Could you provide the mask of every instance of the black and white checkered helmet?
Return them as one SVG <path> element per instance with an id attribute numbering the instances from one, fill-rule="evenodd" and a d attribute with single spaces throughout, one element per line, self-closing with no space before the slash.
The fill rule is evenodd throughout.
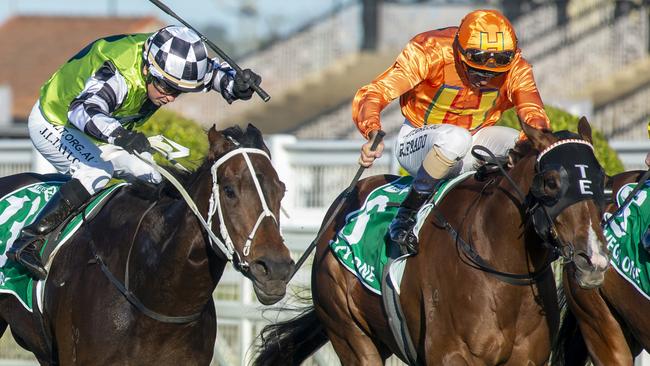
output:
<path id="1" fill-rule="evenodd" d="M 151 75 L 165 82 L 174 88 L 185 92 L 202 91 L 212 79 L 213 66 L 205 45 L 196 32 L 188 28 L 180 26 L 168 26 L 151 35 L 146 41 L 143 55 Z"/>

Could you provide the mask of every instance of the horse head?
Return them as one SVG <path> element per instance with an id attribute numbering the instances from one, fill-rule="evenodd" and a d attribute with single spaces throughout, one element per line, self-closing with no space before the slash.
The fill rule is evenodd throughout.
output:
<path id="1" fill-rule="evenodd" d="M 595 156 L 592 143 L 591 128 L 584 116 L 578 123 L 578 134 L 565 131 L 553 133 L 536 129 L 521 122 L 522 128 L 532 146 L 537 152 L 533 162 L 535 169 L 528 196 L 528 215 L 535 230 L 544 243 L 549 245 L 568 263 L 573 264 L 572 271 L 579 285 L 584 288 L 593 288 L 601 285 L 609 262 L 605 239 L 600 226 L 604 201 L 604 172 Z"/>
<path id="2" fill-rule="evenodd" d="M 274 304 L 285 296 L 288 279 L 294 268 L 294 264 L 280 231 L 280 215 L 281 201 L 285 192 L 285 185 L 280 180 L 270 161 L 270 153 L 263 140 L 261 131 L 249 124 L 245 131 L 238 127 L 232 127 L 222 131 L 216 131 L 214 127 L 208 132 L 209 144 L 208 160 L 212 165 L 212 176 L 213 182 L 210 212 L 217 218 L 213 225 L 231 252 L 234 266 L 252 281 L 258 300 L 265 305 Z"/>

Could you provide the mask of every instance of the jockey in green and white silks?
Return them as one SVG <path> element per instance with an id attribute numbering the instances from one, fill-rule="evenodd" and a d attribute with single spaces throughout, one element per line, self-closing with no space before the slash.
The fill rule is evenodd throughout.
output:
<path id="1" fill-rule="evenodd" d="M 217 91 L 230 103 L 238 99 L 251 99 L 254 85 L 259 85 L 261 78 L 248 69 L 238 74 L 225 63 L 208 57 L 206 46 L 195 32 L 185 27 L 171 26 L 150 34 L 117 35 L 96 40 L 81 50 L 59 69 L 42 87 L 39 99 L 34 106 L 28 120 L 29 135 L 37 150 L 61 173 L 70 175 L 72 179 L 61 188 L 31 225 L 25 227 L 7 254 L 8 258 L 21 262 L 36 278 L 43 279 L 47 275 L 38 255 L 43 236 L 58 226 L 69 214 L 77 209 L 93 194 L 100 190 L 114 177 L 130 180 L 136 179 L 151 184 L 161 183 L 162 178 L 156 171 L 131 153 L 137 152 L 150 158 L 150 145 L 144 134 L 131 130 L 143 123 L 161 106 L 174 101 L 182 92 Z"/>

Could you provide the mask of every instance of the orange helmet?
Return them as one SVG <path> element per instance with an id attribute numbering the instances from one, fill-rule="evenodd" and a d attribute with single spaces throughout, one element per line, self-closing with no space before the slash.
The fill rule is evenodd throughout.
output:
<path id="1" fill-rule="evenodd" d="M 469 13 L 462 20 L 456 35 L 456 42 L 460 57 L 466 64 L 474 68 L 496 72 L 507 72 L 511 67 L 517 51 L 517 39 L 513 27 L 506 17 L 496 10 L 477 10 Z"/>

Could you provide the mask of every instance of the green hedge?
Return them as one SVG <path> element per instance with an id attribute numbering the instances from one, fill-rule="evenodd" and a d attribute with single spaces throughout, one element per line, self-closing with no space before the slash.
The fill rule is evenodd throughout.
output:
<path id="1" fill-rule="evenodd" d="M 608 175 L 616 174 L 624 171 L 624 167 L 616 153 L 608 144 L 603 135 L 592 126 L 592 137 L 594 146 L 596 150 L 596 156 L 604 168 Z M 550 120 L 553 131 L 566 130 L 577 132 L 577 123 L 580 118 L 555 107 L 546 106 L 545 109 Z M 498 124 L 501 125 L 520 129 L 518 119 L 513 108 L 504 113 Z"/>
<path id="2" fill-rule="evenodd" d="M 204 157 L 207 153 L 208 143 L 206 131 L 194 121 L 167 110 L 159 110 L 151 117 L 152 118 L 137 129 L 148 136 L 152 136 L 161 134 L 170 139 L 190 149 L 190 157 L 183 158 L 176 160 L 190 170 L 194 169 L 200 165 Z M 165 164 L 165 161 L 156 154 L 156 161 L 160 164 Z"/>

